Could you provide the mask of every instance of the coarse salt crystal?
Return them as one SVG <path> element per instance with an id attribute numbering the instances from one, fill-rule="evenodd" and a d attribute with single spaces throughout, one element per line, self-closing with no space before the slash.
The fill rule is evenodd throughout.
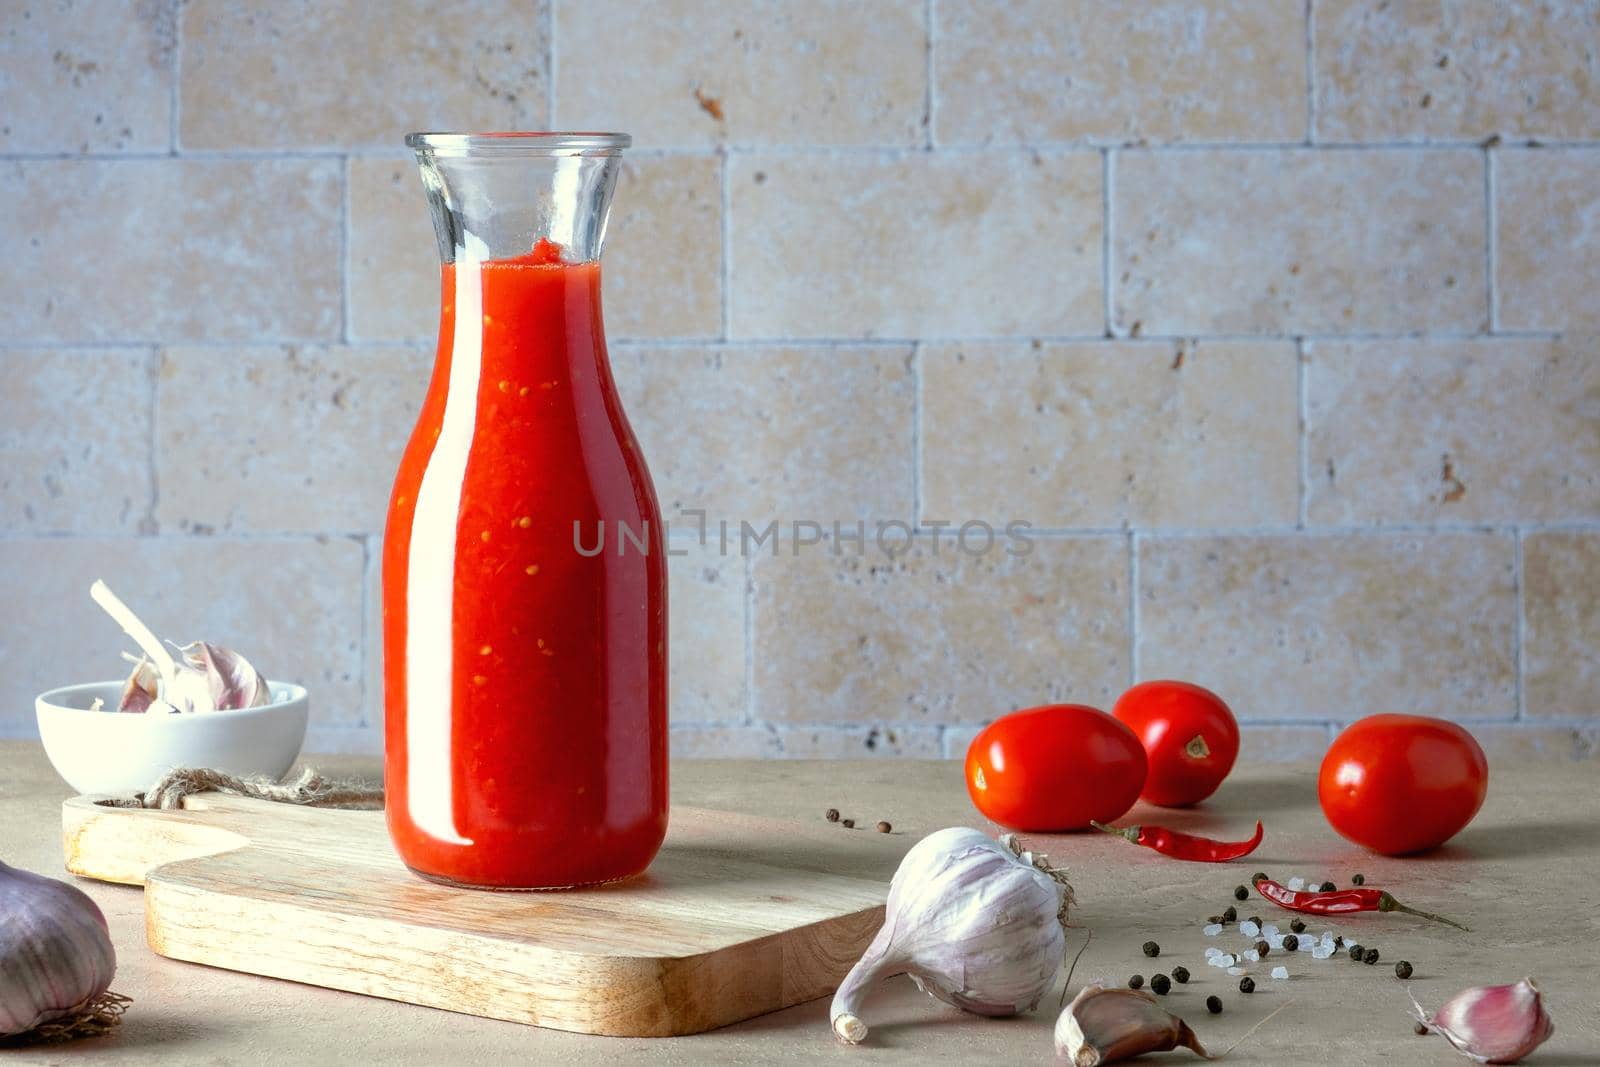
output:
<path id="1" fill-rule="evenodd" d="M 1288 978 L 1288 972 L 1286 967 L 1282 966 L 1272 968 L 1271 975 L 1273 979 L 1283 980 Z"/>
<path id="2" fill-rule="evenodd" d="M 1283 949 L 1286 935 L 1279 933 L 1274 933 L 1267 938 L 1269 945 L 1272 949 L 1281 950 Z"/>
<path id="3" fill-rule="evenodd" d="M 1243 975 L 1246 969 L 1238 966 L 1232 966 L 1227 969 L 1227 973 L 1231 976 L 1236 976 Z"/>
<path id="4" fill-rule="evenodd" d="M 1276 924 L 1268 923 L 1261 927 L 1262 936 L 1270 940 L 1271 938 L 1280 934 L 1280 929 Z"/>
<path id="5" fill-rule="evenodd" d="M 1246 920 L 1240 924 L 1239 930 L 1241 934 L 1247 937 L 1256 937 L 1260 932 L 1260 927 L 1252 921 Z"/>
<path id="6" fill-rule="evenodd" d="M 1203 929 L 1203 934 L 1208 937 L 1214 937 L 1221 933 L 1224 928 L 1221 924 L 1208 924 Z"/>
<path id="7" fill-rule="evenodd" d="M 1250 949 L 1245 951 L 1243 955 L 1244 960 L 1251 962 L 1258 962 L 1260 958 L 1258 951 L 1254 949 Z"/>
<path id="8" fill-rule="evenodd" d="M 1333 953 L 1332 945 L 1324 945 L 1318 944 L 1312 951 L 1313 958 L 1321 960 L 1330 958 Z"/>
<path id="9" fill-rule="evenodd" d="M 1287 884 L 1287 888 L 1292 891 L 1298 891 L 1303 890 L 1306 884 L 1304 880 L 1298 876 L 1295 876 L 1290 878 Z"/>

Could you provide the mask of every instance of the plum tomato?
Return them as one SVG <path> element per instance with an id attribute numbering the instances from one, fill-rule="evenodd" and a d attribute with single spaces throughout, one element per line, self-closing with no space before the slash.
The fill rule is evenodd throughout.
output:
<path id="1" fill-rule="evenodd" d="M 1086 829 L 1092 820 L 1109 822 L 1122 816 L 1136 801 L 1146 775 L 1146 755 L 1134 733 L 1107 713 L 1084 705 L 1058 704 L 1017 711 L 997 719 L 978 734 L 969 746 L 965 767 L 968 790 L 976 807 L 988 818 L 1013 830 L 1038 832 Z"/>
<path id="2" fill-rule="evenodd" d="M 1359 720 L 1343 731 L 1328 749 L 1319 772 L 1319 800 L 1328 822 L 1343 837 L 1384 855 L 1403 855 L 1437 847 L 1463 829 L 1480 809 L 1487 792 L 1488 769 L 1484 752 L 1468 730 L 1446 720 L 1412 715 L 1378 714 Z"/>
<path id="3" fill-rule="evenodd" d="M 1144 745 L 1149 767 L 1142 796 L 1149 803 L 1177 808 L 1195 804 L 1212 794 L 1234 766 L 1240 743 L 1239 729 L 1231 710 L 1218 696 L 1205 688 L 1181 681 L 1160 680 L 1141 683 L 1127 690 L 1114 705 L 1112 714 L 1131 729 Z"/>

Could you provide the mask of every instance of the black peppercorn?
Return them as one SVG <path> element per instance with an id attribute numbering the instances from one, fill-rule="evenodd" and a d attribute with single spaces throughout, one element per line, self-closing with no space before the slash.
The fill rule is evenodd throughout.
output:
<path id="1" fill-rule="evenodd" d="M 1160 947 L 1154 940 L 1145 942 L 1142 946 L 1142 950 L 1145 956 L 1154 958 L 1160 955 Z"/>
<path id="2" fill-rule="evenodd" d="M 1320 885 L 1320 891 L 1325 892 L 1330 892 L 1335 891 L 1337 887 L 1333 881 L 1326 881 Z"/>
<path id="3" fill-rule="evenodd" d="M 1249 891 L 1244 885 L 1238 885 L 1233 892 L 1234 898 L 1239 901 L 1243 901 L 1249 898 Z"/>
<path id="4" fill-rule="evenodd" d="M 1413 973 L 1413 965 L 1408 961 L 1402 960 L 1397 963 L 1394 968 L 1397 978 L 1404 980 L 1410 978 Z"/>
<path id="5" fill-rule="evenodd" d="M 1379 958 L 1379 951 L 1374 948 L 1369 948 L 1365 950 L 1362 958 L 1363 962 L 1369 965 L 1375 964 Z"/>
<path id="6" fill-rule="evenodd" d="M 1344 943 L 1342 935 L 1336 935 L 1334 939 L 1334 945 L 1336 949 L 1343 947 Z"/>
<path id="7" fill-rule="evenodd" d="M 1295 934 L 1291 934 L 1284 937 L 1282 946 L 1285 951 L 1294 951 L 1298 950 L 1299 944 L 1299 939 Z"/>
<path id="8" fill-rule="evenodd" d="M 1305 931 L 1306 925 L 1304 921 L 1297 918 L 1290 922 L 1290 929 L 1295 933 L 1301 933 Z"/>
<path id="9" fill-rule="evenodd" d="M 1223 924 L 1225 920 L 1223 915 L 1219 914 L 1208 917 L 1207 922 L 1213 924 Z"/>
<path id="10" fill-rule="evenodd" d="M 1364 886 L 1365 880 L 1364 874 L 1357 873 L 1352 876 L 1351 881 L 1354 886 Z"/>
<path id="11" fill-rule="evenodd" d="M 840 820 L 841 814 L 837 808 L 829 808 L 825 813 L 826 821 L 835 823 Z"/>
<path id="12" fill-rule="evenodd" d="M 1260 916 L 1251 916 L 1247 921 L 1255 924 L 1259 929 L 1263 921 Z"/>
<path id="13" fill-rule="evenodd" d="M 1170 991 L 1171 985 L 1171 981 L 1167 975 L 1159 973 L 1152 976 L 1150 980 L 1150 987 L 1152 991 L 1158 995 L 1165 995 Z"/>
<path id="14" fill-rule="evenodd" d="M 1224 910 L 1222 916 L 1223 922 L 1232 922 L 1237 920 L 1237 910 L 1231 905 Z"/>
<path id="15" fill-rule="evenodd" d="M 842 820 L 841 825 L 845 828 L 855 828 L 855 820 L 846 818 Z"/>
<path id="16" fill-rule="evenodd" d="M 1266 872 L 1257 872 L 1251 876 L 1251 884 L 1254 885 L 1259 882 L 1268 879 Z"/>
<path id="17" fill-rule="evenodd" d="M 879 821 L 876 825 L 876 831 L 880 833 L 887 834 L 892 831 L 892 825 L 886 821 Z"/>
<path id="18" fill-rule="evenodd" d="M 1127 984 L 1129 989 L 1137 990 L 1143 987 L 1145 980 L 1141 974 L 1134 974 L 1128 980 Z"/>
<path id="19" fill-rule="evenodd" d="M 1349 948 L 1348 953 L 1350 959 L 1359 963 L 1363 958 L 1363 949 L 1358 945 L 1354 945 Z"/>
<path id="20" fill-rule="evenodd" d="M 1220 1014 L 1222 1011 L 1222 1003 L 1219 997 L 1212 995 L 1207 997 L 1205 1002 L 1207 1010 L 1212 1014 Z"/>
<path id="21" fill-rule="evenodd" d="M 1181 984 L 1186 984 L 1190 978 L 1190 972 L 1184 967 L 1180 965 L 1171 969 L 1171 978 L 1175 981 Z"/>
<path id="22" fill-rule="evenodd" d="M 1270 946 L 1266 940 L 1259 940 L 1255 942 L 1254 947 L 1260 957 L 1266 957 L 1270 952 Z"/>
<path id="23" fill-rule="evenodd" d="M 1239 982 L 1239 989 L 1241 993 L 1249 994 L 1254 992 L 1255 984 L 1251 977 L 1245 976 Z"/>
<path id="24" fill-rule="evenodd" d="M 1430 1032 L 1428 1026 L 1422 1022 L 1418 1021 L 1413 1023 L 1413 1030 L 1416 1035 L 1421 1036 L 1427 1036 Z"/>

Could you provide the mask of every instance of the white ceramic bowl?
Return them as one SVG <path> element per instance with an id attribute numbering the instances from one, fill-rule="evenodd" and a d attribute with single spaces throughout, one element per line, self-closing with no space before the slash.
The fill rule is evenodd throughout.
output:
<path id="1" fill-rule="evenodd" d="M 296 684 L 270 683 L 271 703 L 256 708 L 189 714 L 140 714 L 115 712 L 123 686 L 121 681 L 82 684 L 50 690 L 36 697 L 37 721 L 45 752 L 58 773 L 80 794 L 129 796 L 146 790 L 164 774 L 177 767 L 208 768 L 240 775 L 261 775 L 280 779 L 294 763 L 304 742 L 309 706 L 306 690 Z M 89 711 L 96 697 L 110 710 Z"/>

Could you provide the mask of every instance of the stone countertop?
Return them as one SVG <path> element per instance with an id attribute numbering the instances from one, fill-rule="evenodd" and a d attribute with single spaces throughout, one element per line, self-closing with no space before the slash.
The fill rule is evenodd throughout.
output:
<path id="1" fill-rule="evenodd" d="M 1464 986 L 1535 976 L 1544 989 L 1557 1034 L 1527 1062 L 1538 1065 L 1600 1064 L 1600 1016 L 1587 952 L 1600 934 L 1600 763 L 1495 762 L 1488 801 L 1473 825 L 1437 853 L 1409 861 L 1374 857 L 1336 837 L 1319 815 L 1312 765 L 1241 767 L 1202 811 L 1156 813 L 1140 805 L 1123 822 L 1162 820 L 1176 828 L 1243 835 L 1259 815 L 1267 824 L 1266 844 L 1243 863 L 1213 867 L 1176 862 L 1104 835 L 1028 839 L 1068 867 L 1079 898 L 1072 922 L 1095 931 L 1073 979 L 1119 981 L 1185 964 L 1195 977 L 1164 1000 L 1217 1053 L 1285 1000 L 1294 1002 L 1229 1058 L 1240 1063 L 1359 1064 L 1402 1054 L 1416 1065 L 1470 1063 L 1437 1038 L 1412 1034 L 1406 991 L 1433 1007 Z M 230 1062 L 435 1064 L 470 1057 L 474 1063 L 586 1062 L 613 1057 L 674 1063 L 945 1058 L 1050 1063 L 1054 1000 L 1033 1016 L 992 1021 L 962 1014 L 916 992 L 906 978 L 890 979 L 868 1004 L 869 1042 L 851 1050 L 836 1045 L 829 1034 L 825 998 L 704 1035 L 672 1039 L 614 1039 L 560 1033 L 171 961 L 144 946 L 141 890 L 80 881 L 106 912 L 121 962 L 114 988 L 135 1000 L 119 1033 L 82 1043 L 2 1052 L 6 1064 L 101 1062 L 163 1065 Z M 959 761 L 824 762 L 683 761 L 674 765 L 674 797 L 683 804 L 801 817 L 833 805 L 868 825 L 883 817 L 916 836 L 957 822 L 982 825 L 964 794 Z M 1212 941 L 1201 935 L 1203 919 L 1233 902 L 1229 892 L 1257 869 L 1347 882 L 1357 870 L 1407 903 L 1463 920 L 1471 935 L 1402 915 L 1362 916 L 1331 925 L 1382 951 L 1377 966 L 1292 954 L 1288 983 L 1257 976 L 1258 991 L 1248 997 L 1200 955 Z M 69 794 L 34 742 L 0 742 L 0 859 L 60 877 L 59 805 Z M 347 756 L 314 759 L 316 766 L 338 773 L 376 773 L 377 760 Z M 1287 915 L 1254 897 L 1240 910 L 1287 925 Z M 1392 964 L 1410 959 L 1417 973 L 1408 984 L 1394 978 Z M 1225 1002 L 1222 1016 L 1207 1015 L 1202 1000 L 1214 992 Z M 1138 946 L 1150 938 L 1163 946 L 1159 961 L 1143 957 Z"/>

